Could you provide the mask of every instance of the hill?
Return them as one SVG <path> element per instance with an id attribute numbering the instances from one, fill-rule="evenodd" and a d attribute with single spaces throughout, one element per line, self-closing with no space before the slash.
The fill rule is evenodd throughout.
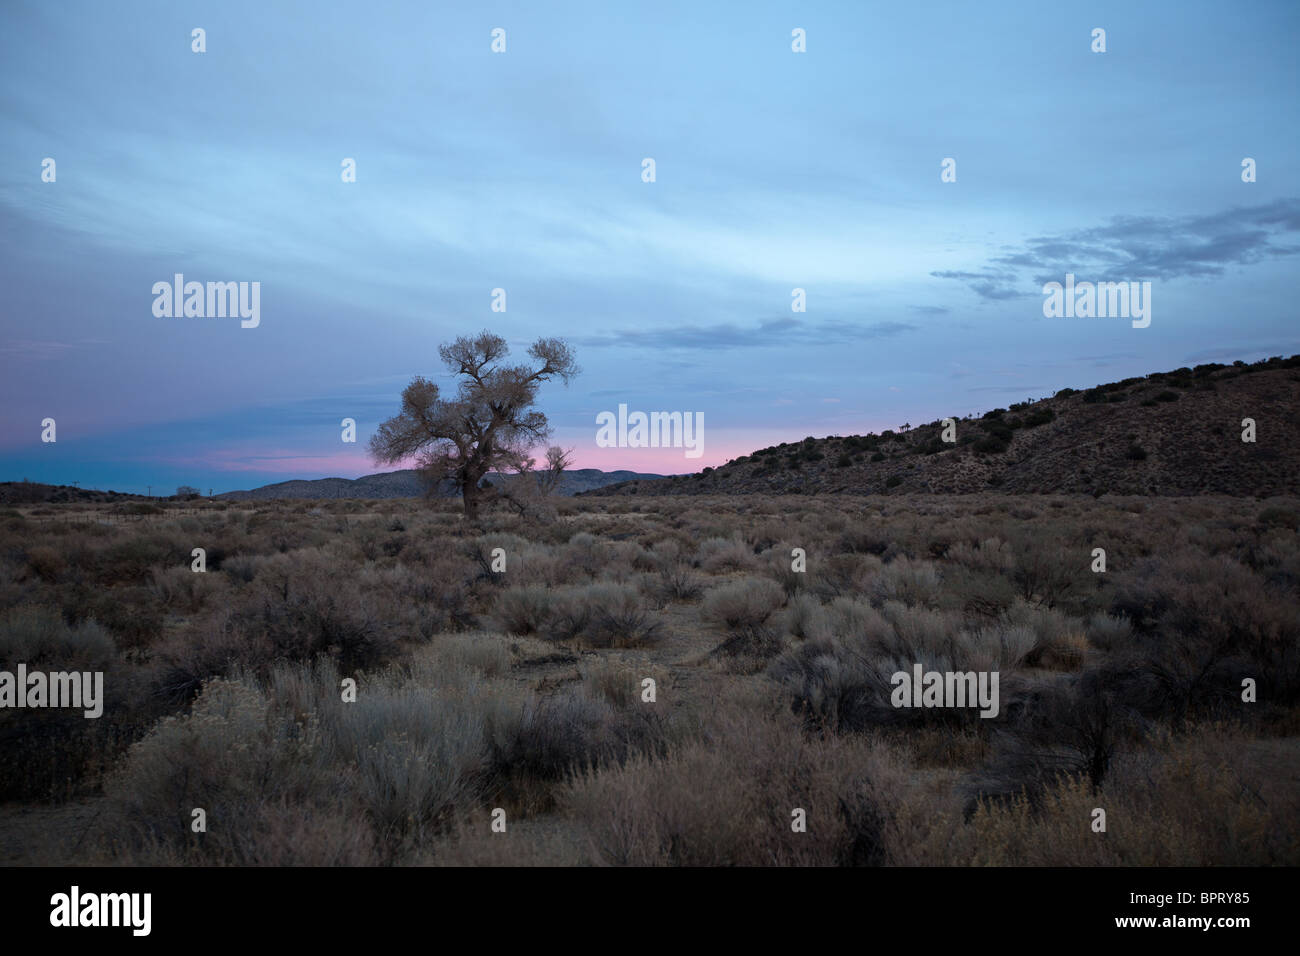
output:
<path id="1" fill-rule="evenodd" d="M 1211 494 L 1267 496 L 1300 492 L 1300 355 L 1255 363 L 1207 364 L 1100 385 L 1087 390 L 1063 389 L 1050 398 L 990 410 L 979 417 L 954 418 L 955 442 L 944 442 L 942 420 L 899 432 L 806 439 L 762 449 L 715 469 L 651 482 L 630 481 L 587 492 L 596 495 L 796 493 L 970 493 L 993 490 L 1009 493 L 1140 494 L 1177 496 Z M 1243 442 L 1243 420 L 1255 421 L 1256 442 Z"/>

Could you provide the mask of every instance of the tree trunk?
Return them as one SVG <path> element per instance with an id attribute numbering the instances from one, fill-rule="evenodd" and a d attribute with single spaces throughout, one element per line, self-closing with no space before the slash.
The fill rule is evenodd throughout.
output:
<path id="1" fill-rule="evenodd" d="M 478 521 L 479 509 L 483 492 L 476 480 L 465 484 L 462 491 L 465 517 L 470 521 Z"/>
<path id="2" fill-rule="evenodd" d="M 480 460 L 468 464 L 462 474 L 462 493 L 465 515 L 468 520 L 477 521 L 481 506 L 488 500 L 488 492 L 479 485 L 488 470 L 487 464 Z"/>

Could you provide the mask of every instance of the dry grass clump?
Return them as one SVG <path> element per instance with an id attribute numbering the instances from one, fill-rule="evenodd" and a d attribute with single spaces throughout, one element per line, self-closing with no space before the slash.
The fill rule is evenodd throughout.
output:
<path id="1" fill-rule="evenodd" d="M 694 600 L 704 591 L 701 578 L 693 571 L 688 561 L 683 557 L 681 545 L 676 540 L 668 539 L 656 543 L 653 549 L 647 556 L 655 576 L 651 580 L 649 587 L 651 594 L 663 602 Z"/>
<path id="2" fill-rule="evenodd" d="M 808 572 L 810 591 L 826 602 L 839 597 L 853 597 L 869 594 L 884 565 L 879 558 L 869 554 L 845 553 L 816 556 Z"/>
<path id="3" fill-rule="evenodd" d="M 832 625 L 824 607 L 816 598 L 807 594 L 797 593 L 789 597 L 785 608 L 780 615 L 778 624 L 782 632 L 798 640 L 824 640 L 830 638 Z"/>
<path id="4" fill-rule="evenodd" d="M 939 572 L 930 561 L 915 561 L 906 557 L 902 557 L 881 568 L 872 581 L 871 596 L 875 602 L 898 601 L 909 606 L 932 607 L 938 602 L 942 585 Z"/>
<path id="5" fill-rule="evenodd" d="M 582 681 L 592 695 L 602 697 L 617 708 L 626 709 L 641 703 L 648 703 L 645 699 L 651 688 L 644 683 L 651 680 L 656 700 L 660 694 L 670 695 L 671 678 L 667 671 L 644 657 L 636 659 L 595 657 L 584 662 L 580 667 Z"/>
<path id="6" fill-rule="evenodd" d="M 896 773 L 885 752 L 838 739 L 807 740 L 798 724 L 787 717 L 740 712 L 720 714 L 708 732 L 677 747 L 663 760 L 640 755 L 619 766 L 579 774 L 564 796 L 565 808 L 582 824 L 596 862 L 623 865 L 763 866 L 768 865 L 866 865 L 883 862 L 884 795 Z M 795 810 L 803 810 L 803 831 L 797 831 Z"/>
<path id="7" fill-rule="evenodd" d="M 170 609 L 186 615 L 197 613 L 209 605 L 220 601 L 224 596 L 226 580 L 218 573 L 196 572 L 186 566 L 159 570 L 154 570 L 152 574 L 152 587 L 159 601 Z"/>
<path id="8" fill-rule="evenodd" d="M 766 622 L 785 602 L 785 594 L 778 585 L 766 578 L 747 578 L 720 586 L 706 594 L 701 610 L 701 616 L 704 621 L 728 630 L 735 631 L 756 627 Z"/>
<path id="9" fill-rule="evenodd" d="M 628 647 L 652 644 L 660 637 L 660 626 L 653 611 L 647 607 L 638 588 L 625 584 L 599 583 L 590 585 L 551 589 L 533 585 L 503 591 L 497 603 L 497 618 L 503 629 L 516 634 L 537 634 L 554 641 L 577 641 L 591 647 Z"/>
<path id="10" fill-rule="evenodd" d="M 518 587 L 512 587 L 502 592 L 496 604 L 495 615 L 500 626 L 510 633 L 523 635 L 540 633 L 554 613 L 556 598 L 553 590 L 541 585 L 526 585 Z"/>
<path id="11" fill-rule="evenodd" d="M 117 649 L 110 635 L 94 621 L 85 621 L 73 627 L 66 624 L 61 614 L 53 608 L 27 605 L 9 609 L 0 619 L 0 666 L 10 670 L 19 663 L 26 663 L 31 670 L 44 666 L 52 670 L 96 671 L 110 668 L 115 661 Z"/>
<path id="12" fill-rule="evenodd" d="M 700 541 L 696 554 L 696 562 L 701 569 L 710 574 L 732 571 L 745 572 L 755 570 L 760 564 L 752 546 L 738 533 L 728 537 L 710 537 Z"/>
<path id="13" fill-rule="evenodd" d="M 414 651 L 409 665 L 412 669 L 428 666 L 455 672 L 475 672 L 489 678 L 499 677 L 509 673 L 515 659 L 510 649 L 511 640 L 506 635 L 483 631 L 468 632 L 440 634 L 432 639 L 431 646 Z"/>
<path id="14" fill-rule="evenodd" d="M 355 766 L 356 797 L 384 846 L 447 825 L 457 808 L 472 806 L 485 788 L 488 753 L 488 723 L 475 698 L 482 690 L 474 683 L 429 688 L 398 678 L 382 678 L 358 688 L 357 702 L 335 708 L 324 729 L 331 763 L 339 767 Z"/>

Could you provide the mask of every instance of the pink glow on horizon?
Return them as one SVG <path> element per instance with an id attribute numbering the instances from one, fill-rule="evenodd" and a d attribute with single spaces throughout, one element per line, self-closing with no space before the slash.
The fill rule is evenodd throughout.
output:
<path id="1" fill-rule="evenodd" d="M 695 473 L 706 467 L 717 467 L 734 458 L 746 455 L 762 445 L 718 444 L 711 445 L 706 441 L 703 455 L 698 458 L 685 458 L 685 448 L 611 448 L 575 447 L 573 469 L 593 468 L 608 472 L 620 470 L 666 475 Z"/>
<path id="2" fill-rule="evenodd" d="M 280 447 L 230 446 L 215 449 L 204 455 L 158 457 L 150 460 L 174 466 L 208 470 L 219 473 L 263 476 L 269 481 L 338 477 L 351 478 L 414 467 L 414 460 L 379 466 L 369 458 L 362 441 L 355 446 L 330 454 L 313 454 L 308 451 Z M 782 439 L 736 438 L 726 442 L 705 443 L 704 454 L 697 458 L 687 458 L 683 448 L 593 448 L 590 437 L 577 442 L 555 438 L 552 443 L 573 449 L 573 470 L 592 468 L 608 472 L 621 470 L 666 475 L 695 473 L 706 467 L 717 467 L 732 459 L 746 455 L 759 448 L 778 443 Z M 540 463 L 543 453 L 539 448 L 535 456 Z"/>

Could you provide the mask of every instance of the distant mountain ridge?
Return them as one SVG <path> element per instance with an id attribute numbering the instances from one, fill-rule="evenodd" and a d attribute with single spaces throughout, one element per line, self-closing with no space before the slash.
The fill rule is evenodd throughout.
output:
<path id="1" fill-rule="evenodd" d="M 730 495 L 752 493 L 798 494 L 1007 493 L 1120 494 L 1178 496 L 1213 494 L 1262 497 L 1300 494 L 1300 355 L 1252 363 L 1206 364 L 1112 382 L 1084 390 L 1062 389 L 1051 397 L 990 410 L 979 417 L 954 417 L 955 442 L 945 442 L 943 420 L 896 432 L 816 438 L 764 448 L 698 474 L 610 485 L 587 493 L 593 495 Z M 1255 441 L 1243 441 L 1244 419 L 1254 421 Z"/>
<path id="2" fill-rule="evenodd" d="M 63 503 L 92 504 L 114 503 L 151 500 L 145 496 L 108 490 L 86 489 L 63 485 L 54 485 L 24 480 L 22 481 L 0 482 L 0 505 L 21 505 Z"/>
<path id="3" fill-rule="evenodd" d="M 264 500 L 287 498 L 318 500 L 351 498 L 366 499 L 410 498 L 423 496 L 426 490 L 416 470 L 406 469 L 369 475 L 355 479 L 335 478 L 284 481 L 247 490 L 227 492 L 214 497 L 231 501 Z M 664 476 L 623 470 L 606 473 L 598 469 L 579 469 L 563 473 L 558 492 L 562 496 L 569 496 L 617 482 L 659 480 Z M 441 493 L 449 497 L 456 493 L 448 482 Z M 490 473 L 486 480 L 496 482 L 503 476 Z"/>

